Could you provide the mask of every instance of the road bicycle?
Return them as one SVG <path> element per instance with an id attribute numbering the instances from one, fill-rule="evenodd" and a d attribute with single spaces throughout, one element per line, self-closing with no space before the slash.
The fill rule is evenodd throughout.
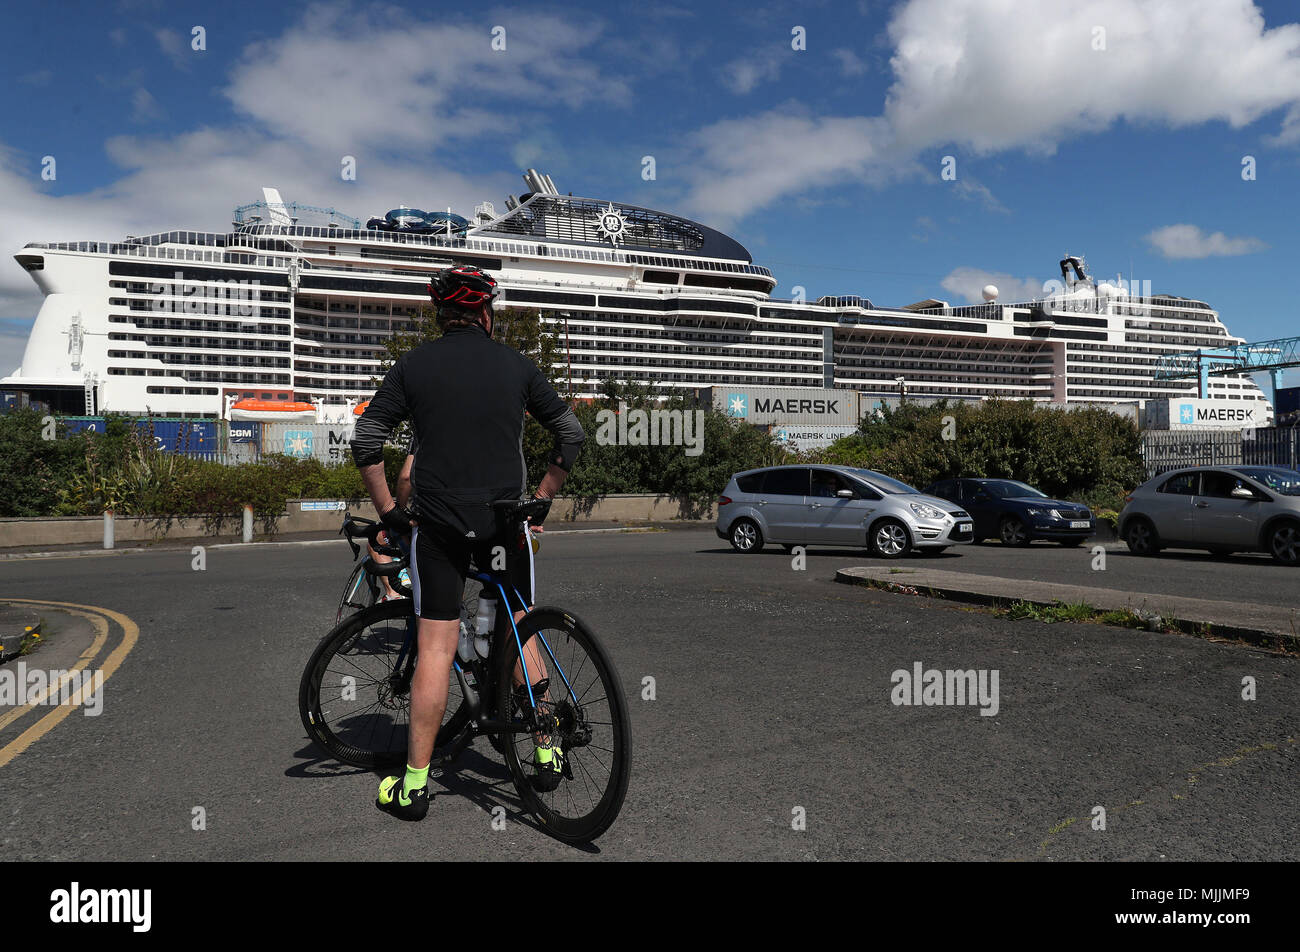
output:
<path id="1" fill-rule="evenodd" d="M 529 607 L 505 573 L 474 567 L 469 576 L 480 588 L 465 598 L 460 622 L 472 638 L 478 597 L 495 595 L 498 607 L 485 654 L 475 650 L 468 662 L 458 655 L 452 666 L 446 712 L 435 743 L 434 759 L 448 765 L 480 736 L 486 736 L 503 756 L 523 806 L 556 838 L 571 843 L 589 842 L 607 830 L 619 814 L 628 788 L 631 765 L 631 730 L 626 698 L 613 661 L 590 628 L 571 612 L 550 606 Z M 410 598 L 376 604 L 347 615 L 319 643 L 303 671 L 299 694 L 300 715 L 309 736 L 336 759 L 353 766 L 382 769 L 405 764 L 411 685 L 418 653 L 417 623 Z M 382 525 L 350 518 L 343 527 L 356 556 L 361 537 L 376 551 L 394 558 L 389 563 L 361 562 L 366 575 L 395 579 L 408 563 L 406 550 L 377 541 Z M 549 506 L 548 500 L 494 503 L 506 543 L 531 545 L 529 519 Z M 546 792 L 533 787 L 532 759 L 536 744 L 555 744 L 563 750 L 561 782 Z M 527 613 L 516 623 L 516 608 Z"/>

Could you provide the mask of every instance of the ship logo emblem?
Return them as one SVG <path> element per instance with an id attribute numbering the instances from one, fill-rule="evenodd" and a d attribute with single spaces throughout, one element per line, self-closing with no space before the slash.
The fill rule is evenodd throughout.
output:
<path id="1" fill-rule="evenodd" d="M 627 224 L 626 220 L 620 211 L 614 208 L 611 201 L 606 209 L 600 212 L 597 225 L 602 237 L 608 240 L 615 246 L 625 239 Z"/>
<path id="2" fill-rule="evenodd" d="M 733 393 L 728 395 L 728 415 L 734 417 L 747 417 L 747 398 L 745 394 L 741 393 Z"/>
<path id="3" fill-rule="evenodd" d="M 305 458 L 313 456 L 313 435 L 311 431 L 289 431 L 284 434 L 284 455 L 299 458 Z"/>
<path id="4" fill-rule="evenodd" d="M 1194 408 L 1192 404 L 1180 404 L 1180 423 L 1185 424 L 1190 424 L 1194 422 Z"/>

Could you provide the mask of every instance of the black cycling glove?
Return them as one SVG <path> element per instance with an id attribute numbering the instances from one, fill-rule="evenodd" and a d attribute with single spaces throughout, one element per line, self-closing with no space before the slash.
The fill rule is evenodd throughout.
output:
<path id="1" fill-rule="evenodd" d="M 405 536 L 410 534 L 412 515 L 409 511 L 400 505 L 396 505 L 381 515 L 380 522 L 390 531 Z"/>
<path id="2" fill-rule="evenodd" d="M 533 526 L 541 526 L 544 522 L 549 513 L 551 506 L 552 500 L 544 497 L 535 496 L 533 501 L 543 501 L 547 504 L 538 511 L 529 517 L 529 523 Z"/>

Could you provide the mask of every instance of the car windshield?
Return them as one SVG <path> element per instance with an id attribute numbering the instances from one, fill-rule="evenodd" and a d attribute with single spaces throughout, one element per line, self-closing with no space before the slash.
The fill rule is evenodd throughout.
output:
<path id="1" fill-rule="evenodd" d="M 1017 481 L 1007 480 L 987 480 L 980 484 L 996 498 L 1046 498 L 1045 494 L 1031 486 Z"/>
<path id="2" fill-rule="evenodd" d="M 920 494 L 917 489 L 905 483 L 896 480 L 874 471 L 850 467 L 850 471 L 866 481 L 880 491 L 887 494 Z"/>
<path id="3" fill-rule="evenodd" d="M 1265 467 L 1239 468 L 1239 472 L 1280 494 L 1291 496 L 1300 496 L 1300 471 L 1288 470 L 1283 468 Z"/>

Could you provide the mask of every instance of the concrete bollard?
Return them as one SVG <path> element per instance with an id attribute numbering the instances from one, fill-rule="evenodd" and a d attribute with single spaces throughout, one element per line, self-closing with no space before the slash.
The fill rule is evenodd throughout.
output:
<path id="1" fill-rule="evenodd" d="M 242 541 L 250 544 L 253 540 L 253 508 L 249 505 L 243 506 L 243 528 Z"/>
<path id="2" fill-rule="evenodd" d="M 105 550 L 114 548 L 114 540 L 115 534 L 114 515 L 111 509 L 104 512 L 103 536 L 103 547 Z"/>

